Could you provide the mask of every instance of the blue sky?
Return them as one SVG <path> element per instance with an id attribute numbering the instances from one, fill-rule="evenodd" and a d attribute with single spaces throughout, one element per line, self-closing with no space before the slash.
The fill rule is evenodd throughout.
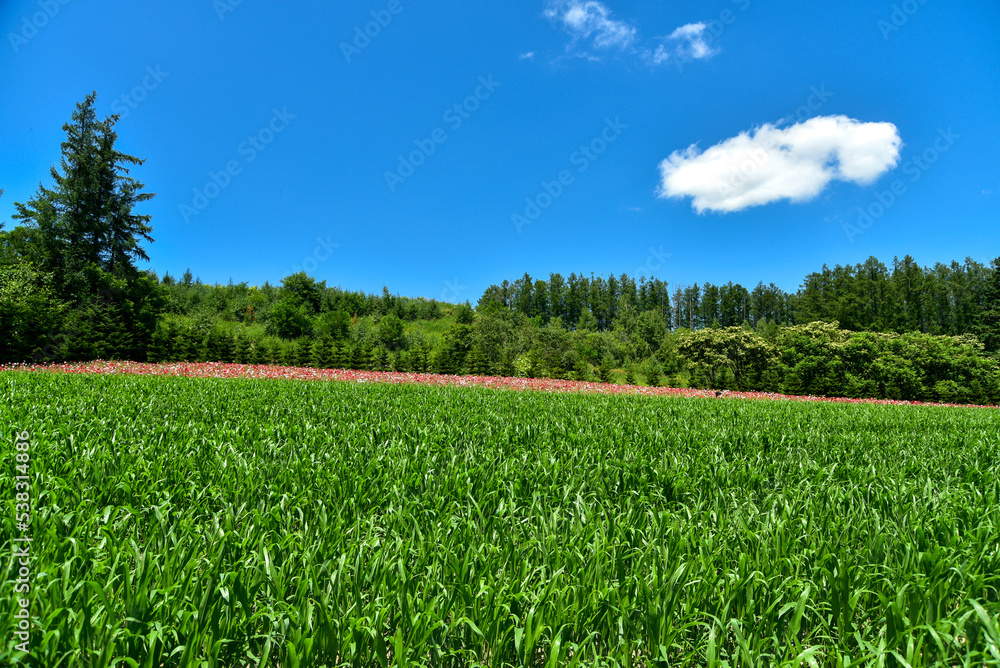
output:
<path id="1" fill-rule="evenodd" d="M 575 0 L 487 3 L 380 0 L 323 4 L 220 0 L 128 3 L 39 0 L 0 3 L 2 101 L 0 105 L 0 221 L 9 221 L 14 202 L 27 200 L 58 158 L 63 125 L 88 91 L 97 90 L 99 114 L 121 112 L 119 148 L 148 160 L 136 173 L 157 196 L 141 210 L 153 216 L 152 270 L 178 275 L 188 268 L 207 282 L 275 282 L 300 267 L 333 286 L 475 302 L 490 283 L 558 272 L 653 274 L 674 284 L 733 280 L 752 288 L 760 279 L 794 291 L 805 274 L 823 266 L 912 254 L 923 265 L 970 256 L 985 263 L 1000 254 L 1000 10 L 996 2 L 926 0 L 805 3 L 729 0 L 688 3 Z"/>

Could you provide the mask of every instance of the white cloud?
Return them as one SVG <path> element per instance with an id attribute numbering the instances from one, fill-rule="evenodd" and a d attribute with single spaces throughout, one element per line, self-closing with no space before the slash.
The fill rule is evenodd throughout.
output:
<path id="1" fill-rule="evenodd" d="M 551 0 L 543 13 L 553 24 L 559 26 L 572 37 L 573 43 L 590 40 L 596 49 L 617 49 L 624 50 L 631 47 L 636 37 L 636 29 L 623 21 L 612 18 L 610 8 L 596 0 Z"/>
<path id="2" fill-rule="evenodd" d="M 675 29 L 670 35 L 660 38 L 661 42 L 654 50 L 637 44 L 638 29 L 627 22 L 613 17 L 609 7 L 598 0 L 549 0 L 543 14 L 553 26 L 562 30 L 572 38 L 566 48 L 568 54 L 594 61 L 601 61 L 596 53 L 612 50 L 638 57 L 649 65 L 658 66 L 673 60 L 679 63 L 709 58 L 720 51 L 710 44 L 711 36 L 706 34 L 707 24 L 702 22 L 688 24 Z"/>
<path id="3" fill-rule="evenodd" d="M 658 194 L 661 198 L 692 197 L 693 208 L 699 213 L 707 211 L 732 212 L 784 199 L 796 202 L 806 201 L 819 195 L 830 182 L 837 180 L 866 185 L 897 165 L 902 144 L 896 126 L 890 123 L 865 123 L 843 116 L 826 116 L 813 118 L 789 127 L 782 128 L 769 124 L 725 140 L 701 152 L 693 145 L 682 151 L 676 151 L 660 163 L 661 182 Z"/>
<path id="4" fill-rule="evenodd" d="M 522 53 L 519 58 L 519 59 L 524 60 L 533 60 L 535 56 L 536 55 L 534 51 L 528 51 L 530 52 Z"/>
<path id="5" fill-rule="evenodd" d="M 709 58 L 719 52 L 719 48 L 713 48 L 706 39 L 705 32 L 708 26 L 704 23 L 700 22 L 685 25 L 678 28 L 664 39 L 668 44 L 660 44 L 652 55 L 654 63 L 659 64 L 668 60 L 672 57 L 677 58 L 684 62 Z"/>

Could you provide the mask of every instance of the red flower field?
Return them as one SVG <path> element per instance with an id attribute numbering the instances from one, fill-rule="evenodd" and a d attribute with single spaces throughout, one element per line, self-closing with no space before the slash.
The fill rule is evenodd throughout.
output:
<path id="1" fill-rule="evenodd" d="M 214 362 L 200 363 L 185 362 L 158 364 L 99 360 L 94 362 L 44 365 L 28 365 L 24 364 L 0 365 L 0 371 L 19 371 L 86 374 L 122 374 L 219 378 L 253 378 L 372 383 L 414 383 L 428 385 L 474 387 L 552 392 L 586 392 L 612 394 L 635 394 L 651 396 L 817 401 L 845 403 L 866 403 L 892 405 L 919 405 L 952 406 L 958 405 L 907 401 L 787 395 L 763 392 L 716 391 L 685 388 L 659 388 L 578 381 L 480 376 L 467 375 L 463 376 L 414 373 L 386 372 L 236 364 Z M 997 406 L 978 406 L 982 408 L 997 408 Z"/>

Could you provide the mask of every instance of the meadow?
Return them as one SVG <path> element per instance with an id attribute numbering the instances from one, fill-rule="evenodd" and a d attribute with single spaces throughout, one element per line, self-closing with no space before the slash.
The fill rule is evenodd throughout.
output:
<path id="1" fill-rule="evenodd" d="M 16 475 L 15 432 L 30 432 L 33 660 L 43 666 L 706 666 L 720 668 L 787 666 L 1000 666 L 1000 419 L 990 409 L 544 392 L 381 383 L 93 375 L 0 371 L 3 478 Z M 24 657 L 15 650 L 15 491 L 5 484 L 0 543 L 0 663 Z"/>

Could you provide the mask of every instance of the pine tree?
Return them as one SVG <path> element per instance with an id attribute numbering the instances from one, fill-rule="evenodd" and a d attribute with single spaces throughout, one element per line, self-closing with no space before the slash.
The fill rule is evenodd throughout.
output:
<path id="1" fill-rule="evenodd" d="M 310 366 L 322 369 L 332 368 L 332 359 L 331 350 L 334 346 L 333 340 L 328 337 L 321 337 L 313 341 L 311 348 Z"/>
<path id="2" fill-rule="evenodd" d="M 394 365 L 391 369 L 391 371 L 404 373 L 410 370 L 410 355 L 406 350 L 402 350 L 395 356 Z"/>
<path id="3" fill-rule="evenodd" d="M 172 333 L 171 349 L 173 358 L 169 361 L 187 361 L 189 358 L 188 339 L 185 331 L 180 328 L 176 328 Z"/>
<path id="4" fill-rule="evenodd" d="M 261 343 L 254 340 L 249 340 L 249 348 L 248 363 L 255 365 L 264 363 L 265 359 L 262 351 Z"/>
<path id="5" fill-rule="evenodd" d="M 659 364 L 654 361 L 647 366 L 647 386 L 655 388 L 660 387 L 662 384 L 661 369 Z"/>
<path id="6" fill-rule="evenodd" d="M 52 276 L 52 291 L 72 308 L 73 316 L 64 320 L 61 349 L 73 359 L 113 358 L 146 359 L 163 305 L 157 282 L 134 267 L 133 260 L 149 260 L 140 242 L 152 242 L 150 217 L 133 214 L 133 207 L 154 197 L 141 191 L 145 186 L 128 175 L 130 166 L 141 165 L 143 161 L 115 149 L 117 115 L 98 120 L 95 111 L 96 94 L 92 93 L 76 106 L 70 122 L 63 126 L 67 139 L 62 143 L 60 163 L 50 169 L 52 185 L 40 185 L 34 196 L 25 203 L 15 203 L 15 219 L 25 221 L 21 230 L 30 235 L 29 260 L 40 270 Z M 154 350 L 154 357 L 163 352 Z"/>
<path id="7" fill-rule="evenodd" d="M 434 373 L 446 375 L 453 375 L 458 373 L 457 365 L 454 356 L 453 350 L 447 346 L 439 350 L 433 355 L 433 359 L 431 363 L 431 367 Z"/>
<path id="8" fill-rule="evenodd" d="M 350 368 L 354 370 L 363 370 L 367 367 L 368 351 L 365 350 L 363 344 L 357 343 L 351 344 Z"/>
<path id="9" fill-rule="evenodd" d="M 213 328 L 206 336 L 204 361 L 212 361 L 228 363 L 234 361 L 234 352 L 235 346 L 232 336 L 227 333 L 217 328 Z"/>
<path id="10" fill-rule="evenodd" d="M 298 338 L 294 343 L 294 366 L 301 367 L 308 367 L 310 364 L 312 349 L 312 339 L 303 336 Z"/>
<path id="11" fill-rule="evenodd" d="M 64 125 L 66 140 L 61 145 L 62 155 L 59 168 L 51 167 L 52 189 L 40 185 L 36 195 L 25 204 L 15 203 L 17 210 L 14 218 L 25 221 L 39 231 L 42 270 L 53 273 L 63 297 L 78 303 L 94 295 L 99 285 L 93 274 L 85 274 L 82 269 L 91 265 L 118 277 L 134 277 L 136 270 L 132 260 L 149 260 L 139 241 L 152 242 L 150 216 L 133 214 L 133 207 L 155 196 L 141 191 L 144 185 L 128 175 L 130 166 L 141 165 L 143 160 L 119 151 L 114 147 L 119 135 L 113 130 L 119 116 L 111 116 L 99 122 L 95 112 L 96 93 L 92 93 L 77 105 L 70 122 Z"/>
<path id="12" fill-rule="evenodd" d="M 256 343 L 256 348 L 259 359 L 259 363 L 264 364 L 271 365 L 279 363 L 280 351 L 275 346 L 273 341 L 268 336 Z"/>
<path id="13" fill-rule="evenodd" d="M 296 366 L 297 348 L 294 341 L 290 340 L 281 340 L 280 347 L 280 366 L 292 367 Z"/>
<path id="14" fill-rule="evenodd" d="M 344 359 L 343 346 L 340 342 L 333 340 L 330 346 L 330 360 L 331 368 L 340 369 L 344 368 Z"/>
<path id="15" fill-rule="evenodd" d="M 388 369 L 387 364 L 388 360 L 387 356 L 387 352 L 385 348 L 381 346 L 375 346 L 371 351 L 368 358 L 369 360 L 368 369 L 374 371 L 384 371 Z"/>
<path id="16" fill-rule="evenodd" d="M 469 352 L 468 363 L 470 371 L 473 375 L 484 376 L 490 375 L 489 363 L 479 344 L 474 344 Z"/>
<path id="17" fill-rule="evenodd" d="M 251 356 L 251 341 L 242 333 L 237 335 L 235 340 L 234 355 L 235 361 L 240 364 L 249 364 Z"/>
<path id="18" fill-rule="evenodd" d="M 983 291 L 983 309 L 979 319 L 978 334 L 988 351 L 995 353 L 1000 350 L 1000 256 L 992 261 L 992 272 Z"/>
<path id="19" fill-rule="evenodd" d="M 149 261 L 149 257 L 139 241 L 153 242 L 150 215 L 138 215 L 132 212 L 135 206 L 153 198 L 155 194 L 142 192 L 144 184 L 129 176 L 129 170 L 126 165 L 141 166 L 145 161 L 118 151 L 115 147 L 118 136 L 113 127 L 119 118 L 116 114 L 100 124 L 99 155 L 104 203 L 101 256 L 106 270 L 114 276 L 130 276 L 136 272 L 135 260 Z"/>
<path id="20" fill-rule="evenodd" d="M 12 218 L 24 221 L 38 229 L 41 249 L 42 268 L 55 276 L 57 286 L 64 296 L 79 298 L 83 295 L 72 295 L 69 283 L 88 262 L 98 265 L 100 242 L 99 208 L 95 195 L 99 189 L 97 181 L 97 148 L 98 122 L 93 108 L 96 95 L 92 94 L 76 107 L 71 122 L 63 126 L 68 138 L 62 144 L 61 173 L 53 166 L 50 171 L 54 184 L 52 190 L 41 184 L 35 196 L 25 204 L 14 202 L 18 211 Z"/>
<path id="21" fill-rule="evenodd" d="M 607 384 L 611 382 L 612 378 L 612 366 L 610 360 L 606 357 L 602 359 L 598 372 L 599 377 L 601 382 Z"/>
<path id="22" fill-rule="evenodd" d="M 409 363 L 412 370 L 417 373 L 426 373 L 428 366 L 428 352 L 426 347 L 422 344 L 417 346 L 411 351 L 410 356 Z"/>
<path id="23" fill-rule="evenodd" d="M 209 353 L 210 335 L 207 333 L 198 340 L 195 348 L 197 352 L 194 356 L 194 361 L 203 362 L 216 361 L 209 358 Z"/>
<path id="24" fill-rule="evenodd" d="M 184 342 L 183 344 L 184 356 L 181 361 L 191 362 L 204 361 L 204 337 L 200 335 L 194 327 L 188 326 L 183 329 L 181 336 Z"/>
<path id="25" fill-rule="evenodd" d="M 171 353 L 171 335 L 166 326 L 162 322 L 154 332 L 152 338 L 150 345 L 147 351 L 147 360 L 151 363 L 160 363 L 170 361 Z"/>

